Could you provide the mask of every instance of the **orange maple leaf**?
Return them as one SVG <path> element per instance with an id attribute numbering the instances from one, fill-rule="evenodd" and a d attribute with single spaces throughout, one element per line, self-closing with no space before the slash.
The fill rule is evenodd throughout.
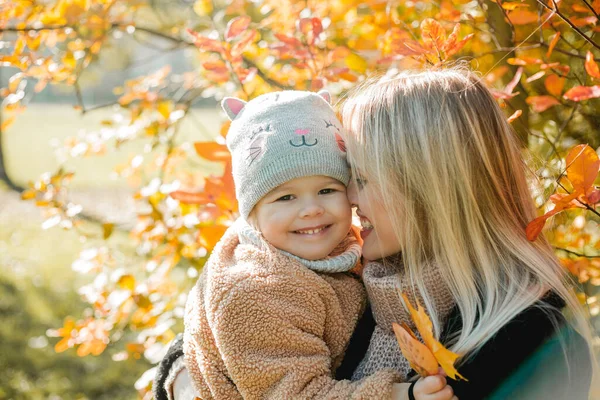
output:
<path id="1" fill-rule="evenodd" d="M 573 192 L 568 194 L 560 193 L 555 194 L 549 198 L 556 205 L 553 209 L 541 216 L 536 218 L 530 222 L 526 228 L 526 235 L 528 240 L 532 241 L 536 240 L 543 228 L 547 219 L 560 212 L 566 209 L 583 206 L 581 204 L 595 204 L 600 198 L 600 194 L 593 184 L 597 176 L 600 169 L 600 160 L 597 154 L 592 148 L 585 144 L 574 146 L 566 157 L 566 168 L 567 178 L 571 183 L 573 187 Z"/>
<path id="2" fill-rule="evenodd" d="M 459 355 L 445 348 L 433 335 L 433 327 L 432 323 L 424 309 L 417 300 L 417 309 L 415 310 L 408 299 L 405 294 L 401 294 L 405 303 L 409 310 L 412 319 L 419 333 L 423 339 L 424 344 L 418 341 L 415 335 L 407 325 L 402 326 L 398 324 L 394 323 L 393 328 L 402 352 L 409 362 L 412 368 L 422 376 L 437 374 L 439 364 L 445 372 L 447 376 L 455 380 L 461 379 L 468 380 L 459 374 L 454 365 Z"/>

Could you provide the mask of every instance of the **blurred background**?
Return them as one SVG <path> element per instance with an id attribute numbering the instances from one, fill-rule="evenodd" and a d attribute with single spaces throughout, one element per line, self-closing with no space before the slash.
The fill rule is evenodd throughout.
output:
<path id="1" fill-rule="evenodd" d="M 532 192 L 541 216 L 554 207 L 551 195 L 582 190 L 571 182 L 565 159 L 574 146 L 587 143 L 596 155 L 600 146 L 600 29 L 597 24 L 600 0 L 531 1 L 443 0 L 438 1 L 148 0 L 10 0 L 0 5 L 0 287 L 0 399 L 124 399 L 149 398 L 154 369 L 174 335 L 181 331 L 184 299 L 216 242 L 237 214 L 224 138 L 228 125 L 217 103 L 224 95 L 250 99 L 268 91 L 289 89 L 318 90 L 326 87 L 339 102 L 347 91 L 370 75 L 467 63 L 478 72 L 493 91 L 519 136 L 532 172 Z M 544 232 L 573 278 L 573 285 L 597 330 L 600 241 L 598 197 L 580 197 L 581 204 L 547 219 Z M 597 169 L 586 173 L 598 177 Z"/>

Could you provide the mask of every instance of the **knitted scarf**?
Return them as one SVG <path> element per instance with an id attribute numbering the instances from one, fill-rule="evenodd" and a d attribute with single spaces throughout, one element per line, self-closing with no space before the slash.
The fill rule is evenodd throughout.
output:
<path id="1" fill-rule="evenodd" d="M 368 295 L 376 325 L 366 354 L 352 376 L 352 380 L 358 380 L 384 368 L 392 368 L 400 373 L 404 381 L 412 370 L 409 364 L 402 354 L 392 329 L 393 321 L 399 324 L 406 323 L 418 337 L 420 337 L 408 311 L 404 307 L 401 297 L 401 293 L 405 293 L 414 307 L 416 298 L 422 306 L 426 306 L 423 299 L 412 286 L 402 264 L 400 254 L 385 259 L 368 262 L 365 266 L 363 272 L 363 279 Z M 441 318 L 442 326 L 455 304 L 450 291 L 443 282 L 439 269 L 434 265 L 423 266 L 423 278 L 428 292 L 432 298 L 434 306 Z"/>
<path id="2" fill-rule="evenodd" d="M 299 261 L 303 265 L 316 272 L 327 273 L 347 272 L 356 266 L 361 256 L 361 248 L 359 243 L 352 233 L 349 233 L 327 258 L 319 260 L 307 260 L 282 250 L 278 250 L 284 254 Z M 241 244 L 251 244 L 261 248 L 269 245 L 263 237 L 261 233 L 255 229 L 242 218 L 238 218 L 235 223 L 235 227 L 237 231 Z"/>

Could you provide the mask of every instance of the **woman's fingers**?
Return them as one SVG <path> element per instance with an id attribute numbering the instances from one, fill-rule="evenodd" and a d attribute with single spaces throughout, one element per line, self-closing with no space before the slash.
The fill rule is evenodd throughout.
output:
<path id="1" fill-rule="evenodd" d="M 420 378 L 416 384 L 414 390 L 415 394 L 426 395 L 433 394 L 440 391 L 446 386 L 447 382 L 445 377 L 440 375 L 434 375 L 423 378 Z"/>
<path id="2" fill-rule="evenodd" d="M 427 396 L 427 400 L 452 400 L 455 398 L 452 387 L 448 385 L 447 385 L 440 390 Z"/>

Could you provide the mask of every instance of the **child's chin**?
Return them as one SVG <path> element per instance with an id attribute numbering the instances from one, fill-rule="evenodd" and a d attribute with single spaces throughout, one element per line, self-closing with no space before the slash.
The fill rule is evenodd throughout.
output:
<path id="1" fill-rule="evenodd" d="M 333 250 L 334 249 L 330 249 L 329 251 L 325 250 L 317 252 L 307 252 L 303 254 L 299 254 L 298 256 L 307 260 L 311 261 L 315 261 L 323 259 L 327 257 Z"/>

